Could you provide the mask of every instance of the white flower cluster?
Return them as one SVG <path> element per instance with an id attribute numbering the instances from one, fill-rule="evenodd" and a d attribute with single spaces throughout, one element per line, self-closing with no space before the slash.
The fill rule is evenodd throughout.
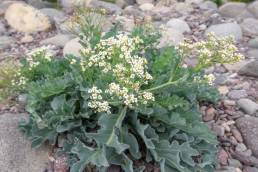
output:
<path id="1" fill-rule="evenodd" d="M 136 37 L 132 38 L 124 34 L 119 34 L 119 35 L 106 39 L 102 40 L 93 48 L 85 48 L 81 50 L 83 59 L 81 59 L 80 64 L 82 68 L 82 71 L 86 71 L 88 69 L 96 69 L 101 71 L 102 75 L 109 77 L 111 76 L 113 79 L 112 83 L 109 83 L 106 88 L 99 89 L 94 86 L 89 90 L 90 98 L 89 107 L 93 108 L 97 112 L 110 112 L 110 102 L 120 102 L 125 105 L 131 108 L 140 104 L 146 104 L 150 101 L 154 101 L 154 97 L 152 93 L 148 92 L 141 92 L 140 87 L 145 84 L 152 80 L 152 76 L 148 73 L 147 69 L 147 61 L 145 58 L 141 57 L 135 53 L 139 47 L 142 42 L 141 38 Z M 104 97 L 109 100 L 103 100 Z"/>
<path id="2" fill-rule="evenodd" d="M 31 69 L 39 65 L 39 61 L 36 60 L 38 59 L 34 59 L 38 57 L 37 56 L 41 55 L 42 57 L 48 61 L 51 61 L 51 59 L 53 55 L 54 54 L 52 49 L 54 48 L 51 46 L 43 46 L 38 48 L 37 48 L 33 50 L 28 53 L 27 54 L 27 60 L 29 63 L 29 70 L 33 70 Z"/>
<path id="3" fill-rule="evenodd" d="M 209 75 L 204 75 L 202 79 L 200 76 L 198 76 L 194 77 L 194 82 L 204 82 L 210 84 L 208 85 L 213 85 L 215 79 L 216 79 L 214 75 L 212 74 L 207 74 Z"/>
<path id="4" fill-rule="evenodd" d="M 90 97 L 91 101 L 88 104 L 89 107 L 97 111 L 98 112 L 105 112 L 110 113 L 110 107 L 108 102 L 103 100 L 101 93 L 102 93 L 102 90 L 97 88 L 98 87 L 94 86 L 92 88 L 88 90 L 88 92 L 91 96 Z"/>
<path id="5" fill-rule="evenodd" d="M 23 76 L 22 77 L 20 72 L 18 72 L 15 76 L 16 79 L 13 79 L 11 82 L 11 83 L 13 86 L 17 86 L 22 87 L 27 83 L 28 79 Z"/>
<path id="6" fill-rule="evenodd" d="M 242 54 L 238 53 L 237 54 L 238 49 L 235 45 L 234 39 L 233 37 L 229 37 L 219 38 L 214 35 L 214 33 L 209 33 L 207 36 L 207 40 L 194 43 L 193 43 L 189 40 L 182 43 L 177 48 L 182 55 L 187 56 L 194 56 L 198 58 L 200 63 L 203 65 L 208 66 L 212 65 L 215 63 L 222 63 L 220 64 L 229 63 L 233 63 L 238 61 L 244 58 Z"/>

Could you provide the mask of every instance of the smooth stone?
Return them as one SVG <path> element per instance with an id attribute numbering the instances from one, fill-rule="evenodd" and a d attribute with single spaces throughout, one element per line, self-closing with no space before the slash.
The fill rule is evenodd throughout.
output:
<path id="1" fill-rule="evenodd" d="M 229 157 L 228 153 L 223 149 L 220 149 L 219 153 L 218 151 L 218 157 L 219 163 L 223 165 L 227 165 L 227 161 Z"/>
<path id="2" fill-rule="evenodd" d="M 251 76 L 256 77 L 258 77 L 258 61 L 256 60 L 254 61 L 253 61 L 245 65 L 240 69 L 238 73 L 241 75 Z"/>
<path id="3" fill-rule="evenodd" d="M 234 127 L 231 131 L 231 132 L 236 140 L 241 143 L 243 142 L 243 139 L 241 133 L 235 128 Z"/>
<path id="4" fill-rule="evenodd" d="M 80 56 L 80 54 L 81 56 L 80 51 L 83 47 L 79 42 L 79 38 L 75 38 L 66 43 L 63 49 L 63 55 L 65 56 L 71 54 L 75 56 Z"/>
<path id="5" fill-rule="evenodd" d="M 147 3 L 153 3 L 155 1 L 153 0 L 136 0 L 136 2 L 139 6 L 140 5 Z"/>
<path id="6" fill-rule="evenodd" d="M 258 111 L 258 104 L 249 99 L 241 99 L 237 101 L 238 106 L 246 113 L 250 115 L 252 115 L 256 112 Z"/>
<path id="7" fill-rule="evenodd" d="M 54 4 L 47 1 L 39 0 L 27 0 L 26 2 L 32 6 L 38 9 L 52 7 L 54 6 Z"/>
<path id="8" fill-rule="evenodd" d="M 183 33 L 186 32 L 190 32 L 191 30 L 188 24 L 183 20 L 175 18 L 171 19 L 166 23 L 166 25 L 167 27 L 171 28 Z"/>
<path id="9" fill-rule="evenodd" d="M 212 25 L 206 30 L 206 34 L 210 32 L 214 32 L 216 36 L 221 37 L 229 36 L 231 35 L 237 40 L 243 39 L 242 38 L 242 31 L 240 26 L 236 23 L 224 23 L 222 24 Z"/>
<path id="10" fill-rule="evenodd" d="M 116 14 L 121 14 L 122 12 L 122 8 L 115 4 L 103 1 L 98 0 L 94 0 L 92 1 L 91 1 L 89 5 L 96 8 L 103 8 L 109 12 L 113 14 L 113 13 Z"/>
<path id="11" fill-rule="evenodd" d="M 23 43 L 28 43 L 33 42 L 34 38 L 30 35 L 25 35 L 25 36 L 21 38 L 20 42 Z"/>
<path id="12" fill-rule="evenodd" d="M 226 95 L 229 91 L 229 90 L 227 86 L 221 86 L 217 88 L 219 89 L 217 90 L 221 93 L 219 94 Z"/>
<path id="13" fill-rule="evenodd" d="M 89 5 L 91 1 L 92 0 L 59 0 L 60 3 L 63 8 L 67 11 L 73 10 L 75 8 L 79 6 L 81 7 L 85 7 L 89 6 Z"/>
<path id="14" fill-rule="evenodd" d="M 150 3 L 145 3 L 139 6 L 139 8 L 143 11 L 152 11 L 150 10 L 154 9 L 154 5 Z"/>
<path id="15" fill-rule="evenodd" d="M 243 67 L 247 64 L 251 62 L 251 60 L 242 60 L 233 64 L 224 64 L 224 66 L 228 71 L 237 72 Z"/>
<path id="16" fill-rule="evenodd" d="M 217 10 L 218 8 L 218 6 L 215 2 L 211 1 L 204 1 L 201 5 L 200 3 L 200 8 L 203 9 L 208 9 Z"/>
<path id="17" fill-rule="evenodd" d="M 250 148 L 255 156 L 258 157 L 258 118 L 256 117 L 246 116 L 241 118 L 240 118 L 236 120 L 236 125 L 241 133 L 248 148 Z"/>
<path id="18" fill-rule="evenodd" d="M 246 166 L 243 168 L 243 172 L 258 172 L 258 168 L 254 167 Z"/>
<path id="19" fill-rule="evenodd" d="M 253 58 L 257 58 L 258 60 L 258 49 L 251 49 L 247 52 L 248 56 L 248 57 Z"/>
<path id="20" fill-rule="evenodd" d="M 116 21 L 119 21 L 121 23 L 123 30 L 130 32 L 134 29 L 135 25 L 135 23 L 134 19 L 129 18 L 122 16 L 117 16 L 116 19 Z"/>
<path id="21" fill-rule="evenodd" d="M 0 23 L 0 35 L 5 33 L 6 31 L 5 25 L 1 22 Z"/>
<path id="22" fill-rule="evenodd" d="M 40 42 L 41 45 L 49 45 L 47 44 L 55 45 L 60 47 L 64 47 L 66 43 L 70 41 L 70 40 L 74 38 L 74 36 L 73 35 L 63 34 L 58 34 L 54 36 L 41 41 Z"/>
<path id="23" fill-rule="evenodd" d="M 162 36 L 160 40 L 160 42 L 159 47 L 163 47 L 168 45 L 172 45 L 176 46 L 177 45 L 184 40 L 184 35 L 180 32 L 171 28 L 164 28 L 161 32 Z"/>
<path id="24" fill-rule="evenodd" d="M 248 42 L 248 46 L 252 48 L 258 48 L 258 37 L 257 37 L 253 39 L 252 39 Z"/>
<path id="25" fill-rule="evenodd" d="M 253 18 L 246 18 L 246 20 L 245 18 L 241 24 L 241 27 L 243 31 L 244 34 L 249 35 L 258 35 L 258 20 Z"/>
<path id="26" fill-rule="evenodd" d="M 8 8 L 11 4 L 19 2 L 20 3 L 22 3 L 22 1 L 16 1 L 10 0 L 6 0 L 1 2 L 0 0 L 0 18 L 2 15 L 3 17 L 5 13 Z"/>
<path id="27" fill-rule="evenodd" d="M 258 1 L 254 1 L 254 2 L 249 4 L 247 8 L 257 19 L 258 17 Z"/>
<path id="28" fill-rule="evenodd" d="M 41 172 L 45 171 L 48 163 L 48 148 L 44 146 L 40 148 L 36 149 L 31 149 L 31 142 L 26 137 L 18 128 L 18 122 L 22 119 L 26 119 L 29 117 L 24 114 L 4 114 L 0 116 L 0 165 L 1 169 L 0 171 L 5 172 Z"/>
<path id="29" fill-rule="evenodd" d="M 245 144 L 241 143 L 238 143 L 235 149 L 237 150 L 235 151 L 242 152 L 243 152 L 247 150 L 247 146 L 246 148 Z"/>
<path id="30" fill-rule="evenodd" d="M 246 92 L 246 90 L 232 90 L 228 93 L 228 97 L 235 100 L 237 99 L 244 98 L 248 96 Z"/>
<path id="31" fill-rule="evenodd" d="M 65 13 L 59 10 L 52 8 L 44 8 L 40 10 L 42 13 L 49 17 L 50 21 L 54 22 L 59 21 L 65 18 Z"/>
<path id="32" fill-rule="evenodd" d="M 182 2 L 177 2 L 179 3 L 175 3 L 174 7 L 176 11 L 180 13 L 181 14 L 188 14 L 194 10 L 191 4 Z"/>
<path id="33" fill-rule="evenodd" d="M 225 128 L 222 126 L 215 124 L 214 124 L 212 128 L 212 131 L 218 136 L 223 137 L 225 133 Z"/>
<path id="34" fill-rule="evenodd" d="M 0 36 L 0 50 L 1 50 L 9 46 L 14 43 L 15 43 L 15 40 L 10 36 Z"/>
<path id="35" fill-rule="evenodd" d="M 242 165 L 240 161 L 235 159 L 228 159 L 229 166 L 235 167 L 238 168 L 242 168 Z"/>
<path id="36" fill-rule="evenodd" d="M 238 16 L 240 13 L 244 11 L 246 7 L 246 3 L 238 2 L 229 2 L 227 3 L 226 3 L 219 8 L 219 12 L 222 16 L 227 17 L 233 18 Z"/>
<path id="37" fill-rule="evenodd" d="M 27 5 L 23 3 L 15 3 L 11 5 L 10 5 L 6 11 L 5 16 L 5 18 L 10 26 L 16 30 L 22 32 L 28 33 L 32 33 L 40 31 L 45 31 L 51 28 L 51 24 L 47 16 L 38 10 L 31 6 Z"/>

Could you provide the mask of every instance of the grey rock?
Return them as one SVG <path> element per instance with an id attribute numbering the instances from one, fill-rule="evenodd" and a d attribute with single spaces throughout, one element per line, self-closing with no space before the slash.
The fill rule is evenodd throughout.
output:
<path id="1" fill-rule="evenodd" d="M 235 159 L 228 159 L 229 166 L 235 167 L 238 168 L 242 168 L 242 165 L 240 161 Z"/>
<path id="2" fill-rule="evenodd" d="M 249 116 L 245 116 L 245 117 L 240 118 L 236 120 L 236 125 L 242 134 L 243 138 L 244 138 L 244 142 L 245 142 L 248 148 L 250 148 L 255 156 L 258 157 L 258 118 Z"/>
<path id="3" fill-rule="evenodd" d="M 64 19 L 65 17 L 65 13 L 59 10 L 52 8 L 44 8 L 40 10 L 42 13 L 49 17 L 50 21 L 53 22 L 60 21 Z"/>
<path id="4" fill-rule="evenodd" d="M 153 3 L 155 1 L 153 0 L 136 0 L 137 4 L 140 5 L 147 3 Z"/>
<path id="5" fill-rule="evenodd" d="M 245 9 L 245 10 L 240 13 L 236 18 L 236 20 L 240 23 L 246 18 L 253 18 L 254 17 L 252 13 Z"/>
<path id="6" fill-rule="evenodd" d="M 171 19 L 166 23 L 167 27 L 174 29 L 182 33 L 186 32 L 190 32 L 191 30 L 188 24 L 183 20 L 175 18 Z"/>
<path id="7" fill-rule="evenodd" d="M 224 67 L 229 71 L 237 72 L 243 67 L 247 64 L 251 62 L 251 60 L 242 60 L 233 64 L 224 64 Z"/>
<path id="8" fill-rule="evenodd" d="M 12 37 L 8 36 L 0 36 L 0 50 L 5 48 L 9 46 L 15 42 L 15 41 Z"/>
<path id="9" fill-rule="evenodd" d="M 256 77 L 258 77 L 258 61 L 256 60 L 254 61 L 253 61 L 249 63 L 248 63 L 241 68 L 238 73 L 241 75 L 251 76 Z"/>
<path id="10" fill-rule="evenodd" d="M 248 96 L 245 90 L 232 90 L 228 93 L 228 97 L 232 99 L 236 99 L 234 100 L 244 98 Z"/>
<path id="11" fill-rule="evenodd" d="M 26 105 L 28 97 L 28 95 L 26 94 L 20 94 L 17 99 L 18 99 L 18 102 L 23 105 Z"/>
<path id="12" fill-rule="evenodd" d="M 232 18 L 236 17 L 245 10 L 246 6 L 246 4 L 245 3 L 237 2 L 230 2 L 226 3 L 219 8 L 219 12 L 222 16 L 226 17 L 230 17 Z"/>
<path id="13" fill-rule="evenodd" d="M 179 3 L 175 3 L 175 7 L 174 7 L 176 11 L 182 14 L 188 14 L 193 11 L 193 8 L 191 4 L 182 2 L 177 2 Z"/>
<path id="14" fill-rule="evenodd" d="M 0 35 L 5 33 L 6 29 L 4 24 L 1 22 L 0 23 Z"/>
<path id="15" fill-rule="evenodd" d="M 258 18 L 258 1 L 256 1 L 248 5 L 247 9 L 257 18 Z"/>
<path id="16" fill-rule="evenodd" d="M 143 11 L 150 11 L 154 9 L 154 5 L 151 3 L 145 3 L 139 6 L 139 8 Z"/>
<path id="17" fill-rule="evenodd" d="M 63 47 L 64 47 L 66 43 L 70 41 L 70 40 L 74 38 L 74 36 L 72 35 L 60 34 L 58 34 L 54 36 L 41 41 L 40 42 L 41 45 L 47 45 L 49 44 L 58 46 Z"/>
<path id="18" fill-rule="evenodd" d="M 237 150 L 235 151 L 242 152 L 243 152 L 247 150 L 247 146 L 246 148 L 245 144 L 241 143 L 239 143 L 237 144 L 235 149 Z"/>
<path id="19" fill-rule="evenodd" d="M 258 48 L 258 37 L 257 37 L 253 39 L 252 39 L 248 42 L 248 46 L 252 48 Z"/>
<path id="20" fill-rule="evenodd" d="M 251 115 L 258 111 L 258 104 L 249 99 L 241 99 L 237 101 L 238 106 L 245 112 L 250 115 Z"/>
<path id="21" fill-rule="evenodd" d="M 258 172 L 258 169 L 255 167 L 246 166 L 243 168 L 243 172 Z"/>
<path id="22" fill-rule="evenodd" d="M 222 170 L 214 171 L 217 172 L 238 172 L 238 170 L 234 167 L 227 166 L 222 168 L 224 169 Z"/>
<path id="23" fill-rule="evenodd" d="M 79 42 L 79 38 L 75 38 L 66 43 L 66 45 L 65 45 L 63 50 L 63 54 L 66 55 L 72 54 L 76 56 L 80 56 L 80 51 L 83 47 L 82 46 Z"/>
<path id="24" fill-rule="evenodd" d="M 212 1 L 204 1 L 201 5 L 200 3 L 200 8 L 203 9 L 208 9 L 217 10 L 218 7 L 217 4 Z"/>
<path id="25" fill-rule="evenodd" d="M 243 31 L 244 34 L 249 35 L 258 35 L 258 20 L 253 18 L 246 18 L 246 20 L 245 18 L 241 24 L 241 27 Z"/>
<path id="26" fill-rule="evenodd" d="M 94 7 L 100 8 L 104 8 L 105 9 L 109 12 L 113 14 L 121 14 L 122 12 L 121 6 L 120 8 L 118 5 L 112 3 L 106 2 L 104 1 L 94 0 L 90 2 L 90 5 Z"/>
<path id="27" fill-rule="evenodd" d="M 27 0 L 27 3 L 33 6 L 38 9 L 52 7 L 54 6 L 54 4 L 46 1 L 40 0 Z"/>
<path id="28" fill-rule="evenodd" d="M 162 38 L 161 36 L 159 47 L 163 47 L 169 45 L 177 45 L 184 40 L 184 35 L 180 32 L 171 28 L 166 28 L 162 30 Z"/>
<path id="29" fill-rule="evenodd" d="M 23 114 L 4 114 L 0 116 L 0 166 L 2 172 L 41 172 L 45 171 L 46 166 L 48 162 L 48 151 L 47 147 L 42 147 L 38 149 L 32 149 L 30 142 L 24 135 L 24 134 L 19 131 L 18 126 L 18 122 L 23 118 L 27 119 L 27 115 Z"/>
<path id="30" fill-rule="evenodd" d="M 251 49 L 247 52 L 248 56 L 248 57 L 253 58 L 257 58 L 258 60 L 258 49 Z"/>
<path id="31" fill-rule="evenodd" d="M 223 24 L 218 24 L 210 26 L 206 31 L 206 34 L 210 32 L 214 32 L 216 36 L 221 37 L 229 36 L 231 35 L 237 40 L 243 39 L 242 38 L 242 31 L 240 26 L 236 23 L 225 23 Z"/>
<path id="32" fill-rule="evenodd" d="M 219 125 L 215 124 L 214 124 L 212 128 L 212 130 L 216 135 L 221 137 L 224 136 L 225 132 L 225 128 Z"/>
<path id="33" fill-rule="evenodd" d="M 91 1 L 92 0 L 59 0 L 59 1 L 61 5 L 64 9 L 66 11 L 71 11 L 78 6 L 81 7 L 87 7 Z"/>

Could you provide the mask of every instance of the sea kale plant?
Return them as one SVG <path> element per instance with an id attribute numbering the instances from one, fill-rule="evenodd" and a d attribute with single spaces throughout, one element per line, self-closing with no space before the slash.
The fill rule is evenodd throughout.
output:
<path id="1" fill-rule="evenodd" d="M 105 33 L 101 33 L 101 22 L 92 21 L 87 18 L 77 17 L 75 21 L 80 28 L 79 36 L 83 47 L 79 56 L 69 55 L 62 58 L 55 58 L 46 48 L 41 48 L 29 54 L 27 58 L 22 61 L 22 65 L 17 75 L 20 80 L 14 80 L 12 84 L 21 86 L 23 92 L 28 94 L 28 99 L 26 109 L 30 116 L 29 121 L 24 121 L 19 125 L 32 142 L 32 147 L 39 147 L 45 142 L 57 146 L 62 137 L 62 147 L 59 147 L 59 153 L 67 156 L 71 172 L 81 172 L 92 167 L 97 171 L 106 171 L 110 165 L 118 165 L 126 172 L 137 172 L 144 171 L 144 164 L 151 163 L 160 167 L 161 172 L 214 172 L 217 142 L 216 137 L 202 121 L 198 106 L 200 102 L 215 103 L 219 98 L 218 92 L 212 85 L 213 75 L 204 75 L 204 69 L 218 63 L 229 63 L 237 61 L 241 58 L 231 38 L 216 38 L 211 33 L 205 41 L 195 43 L 187 42 L 183 43 L 177 47 L 170 46 L 158 48 L 160 34 L 148 24 L 137 27 L 130 33 L 120 31 L 118 25 L 114 26 L 110 31 Z M 197 66 L 189 67 L 184 62 L 185 58 L 198 58 Z M 90 9 L 89 13 L 94 13 Z"/>

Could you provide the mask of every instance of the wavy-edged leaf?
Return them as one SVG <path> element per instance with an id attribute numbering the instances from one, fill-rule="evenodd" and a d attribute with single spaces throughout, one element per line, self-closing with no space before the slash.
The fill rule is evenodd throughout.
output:
<path id="1" fill-rule="evenodd" d="M 87 133 L 86 136 L 91 138 L 95 140 L 98 144 L 99 146 L 104 145 L 109 146 L 107 147 L 112 147 L 116 150 L 118 154 L 120 154 L 125 150 L 129 148 L 130 147 L 126 144 L 120 142 L 119 140 L 119 136 L 118 136 L 121 129 L 122 123 L 126 115 L 126 108 L 123 108 L 119 114 L 112 114 L 108 115 L 104 114 L 100 117 L 98 123 L 101 127 L 98 131 L 97 133 Z"/>
<path id="2" fill-rule="evenodd" d="M 82 172 L 86 166 L 90 163 L 97 166 L 98 167 L 105 167 L 109 166 L 109 164 L 106 158 L 106 149 L 105 147 L 94 149 L 85 145 L 81 142 L 78 140 L 77 139 L 77 143 L 72 147 L 71 152 L 77 155 L 79 159 L 79 161 L 78 161 L 72 165 L 70 172 Z"/>

